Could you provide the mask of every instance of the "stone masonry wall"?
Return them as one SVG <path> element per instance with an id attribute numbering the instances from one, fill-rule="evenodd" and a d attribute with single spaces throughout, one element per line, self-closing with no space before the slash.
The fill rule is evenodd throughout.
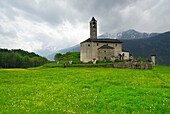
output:
<path id="1" fill-rule="evenodd" d="M 50 68 L 61 67 L 65 67 L 63 68 L 68 67 L 107 67 L 114 68 L 129 69 L 152 69 L 153 68 L 152 63 L 132 63 L 128 62 L 130 63 L 115 63 L 111 64 L 99 65 L 71 65 L 57 66 L 48 67 Z"/>
<path id="2" fill-rule="evenodd" d="M 99 60 L 98 55 L 98 48 L 104 45 L 108 45 L 109 46 L 114 47 L 114 55 L 115 57 L 119 55 L 117 54 L 120 54 L 122 50 L 122 44 L 120 43 L 108 43 L 92 42 L 83 42 L 85 43 L 81 43 L 80 46 L 80 61 L 84 62 L 85 63 L 86 63 L 93 60 L 93 58 L 96 58 L 96 60 Z M 88 46 L 89 45 L 91 46 Z"/>
<path id="3" fill-rule="evenodd" d="M 111 57 L 115 56 L 114 55 L 114 49 L 98 49 L 98 53 L 99 61 L 107 60 L 111 60 Z"/>

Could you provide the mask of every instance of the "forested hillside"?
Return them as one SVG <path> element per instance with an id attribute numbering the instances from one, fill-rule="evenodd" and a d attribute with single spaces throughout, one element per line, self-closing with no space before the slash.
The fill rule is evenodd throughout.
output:
<path id="1" fill-rule="evenodd" d="M 31 53 L 20 49 L 12 50 L 4 49 L 0 49 L 0 67 L 5 68 L 23 68 L 34 67 L 42 65 L 48 62 L 48 60 L 47 59 L 36 54 L 32 52 Z"/>
<path id="2" fill-rule="evenodd" d="M 169 58 L 170 54 L 170 32 L 165 32 L 167 33 L 160 34 L 160 35 L 149 38 L 144 39 L 128 40 L 123 40 L 123 49 L 128 50 L 133 54 L 136 58 L 140 56 L 145 59 L 146 58 L 150 58 L 150 54 L 151 52 L 155 52 L 157 56 L 156 57 L 156 58 L 160 64 L 161 65 L 163 65 L 170 66 L 170 56 Z"/>
<path id="3" fill-rule="evenodd" d="M 30 52 L 19 49 L 10 49 L 12 50 L 5 49 L 1 49 L 0 47 L 0 52 L 4 52 L 17 53 L 21 55 L 22 56 L 35 57 L 41 57 L 39 55 L 34 53 L 35 52 Z"/>

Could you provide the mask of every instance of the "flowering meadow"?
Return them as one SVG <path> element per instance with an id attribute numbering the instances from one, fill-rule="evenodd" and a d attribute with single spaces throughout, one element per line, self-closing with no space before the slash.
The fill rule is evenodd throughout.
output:
<path id="1" fill-rule="evenodd" d="M 41 68 L 19 69 L 0 69 L 0 113 L 170 113 L 170 67 L 160 66 L 155 66 L 152 70 L 134 69 L 125 69 L 103 68 Z"/>

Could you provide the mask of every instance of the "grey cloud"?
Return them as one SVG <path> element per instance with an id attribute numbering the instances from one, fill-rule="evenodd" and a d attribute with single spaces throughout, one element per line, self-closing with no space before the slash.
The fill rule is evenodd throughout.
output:
<path id="1" fill-rule="evenodd" d="M 151 32 L 162 32 L 170 30 L 170 14 L 169 16 L 170 8 L 170 0 L 30 0 L 0 0 L 0 35 L 2 40 L 2 37 L 15 38 L 19 38 L 17 28 L 20 20 L 16 20 L 19 18 L 25 21 L 21 21 L 22 24 L 28 26 L 26 29 L 24 26 L 19 25 L 19 29 L 23 31 L 23 40 L 27 34 L 31 35 L 29 40 L 33 40 L 30 42 L 39 42 L 42 44 L 42 48 L 48 48 L 51 46 L 56 47 L 53 49 L 59 48 L 63 48 L 68 47 L 77 43 L 77 40 L 81 40 L 86 38 L 81 38 L 79 34 L 87 29 L 90 20 L 93 16 L 97 18 L 99 29 L 99 33 L 110 32 L 118 32 L 132 28 L 140 31 Z M 67 20 L 73 27 L 77 27 L 78 24 L 83 25 L 82 30 L 77 30 L 77 35 L 74 31 L 74 36 L 72 32 L 65 33 L 67 32 L 61 32 L 59 28 L 63 26 Z M 56 32 L 57 35 L 50 36 L 47 31 L 51 28 L 50 32 Z M 10 25 L 10 28 L 2 28 L 5 26 L 2 26 L 3 22 L 6 26 Z M 29 23 L 23 23 L 26 21 L 29 21 Z M 27 25 L 31 23 L 31 26 Z M 10 29 L 5 31 L 4 29 Z M 70 28 L 73 29 L 78 29 L 76 28 Z"/>
<path id="2" fill-rule="evenodd" d="M 67 5 L 63 6 L 59 1 L 51 1 L 41 0 L 37 3 L 36 1 L 24 0 L 9 0 L 11 1 L 7 1 L 3 2 L 3 5 L 7 6 L 11 6 L 11 8 L 15 8 L 20 11 L 19 13 L 27 19 L 29 19 L 33 21 L 45 21 L 49 24 L 53 25 L 57 25 L 62 23 L 64 19 L 69 19 L 74 17 L 74 11 L 69 10 L 71 9 L 67 3 L 64 3 Z M 10 11 L 12 10 L 14 9 L 10 9 Z"/>
<path id="3" fill-rule="evenodd" d="M 5 4 L 8 7 L 8 11 L 6 13 L 9 17 L 13 12 L 13 14 L 18 15 L 16 11 L 14 14 L 14 10 L 9 8 L 11 5 L 11 8 L 15 8 L 21 11 L 22 15 L 23 16 L 27 19 L 40 22 L 43 21 L 47 22 L 48 24 L 52 26 L 56 26 L 63 23 L 63 21 L 68 20 L 73 24 L 76 24 L 77 21 L 84 23 L 87 23 L 93 15 L 94 16 L 99 20 L 101 26 L 100 28 L 100 32 L 106 32 L 111 30 L 112 29 L 118 29 L 118 30 L 131 28 L 135 26 L 136 24 L 139 28 L 140 22 L 143 23 L 142 19 L 144 15 L 141 14 L 145 11 L 146 11 L 150 12 L 153 17 L 156 18 L 155 21 L 162 20 L 159 24 L 163 24 L 165 23 L 162 18 L 164 17 L 166 21 L 169 16 L 167 16 L 170 11 L 169 7 L 170 3 L 170 1 L 166 0 L 162 1 L 158 0 L 104 0 L 65 0 L 61 1 L 59 0 L 53 1 L 39 0 L 38 2 L 34 1 L 26 0 L 10 0 L 6 1 L 1 1 L 3 9 Z M 134 7 L 134 9 L 126 13 L 130 13 L 128 18 L 126 18 L 123 16 L 127 14 L 120 12 L 123 10 L 127 8 L 128 7 Z"/>
<path id="4" fill-rule="evenodd" d="M 87 0 L 82 1 L 78 0 L 73 0 L 71 1 L 69 0 L 62 2 L 58 0 L 59 1 L 50 1 L 40 0 L 39 2 L 27 0 L 11 0 L 7 1 L 3 1 L 3 5 L 20 10 L 19 14 L 21 12 L 23 17 L 24 15 L 26 19 L 28 19 L 36 21 L 41 21 L 43 20 L 47 22 L 52 25 L 62 24 L 63 20 L 68 20 L 73 23 L 75 23 L 77 20 L 81 22 L 85 22 L 91 18 L 93 16 L 95 16 L 102 19 L 102 18 L 106 18 L 111 17 L 108 15 L 115 12 L 113 12 L 113 8 L 115 11 L 120 8 L 122 8 L 126 5 L 131 3 L 132 0 L 125 0 L 127 1 L 119 0 L 105 0 L 107 1 L 99 0 Z M 10 9 L 9 11 L 13 12 L 13 9 L 7 8 Z M 17 16 L 17 13 L 13 13 L 16 14 Z"/>
<path id="5" fill-rule="evenodd" d="M 1 25 L 0 26 L 0 36 L 3 36 L 5 40 L 5 37 L 9 37 L 15 39 L 17 39 L 17 36 L 16 31 L 12 30 L 8 31 L 4 31 Z"/>

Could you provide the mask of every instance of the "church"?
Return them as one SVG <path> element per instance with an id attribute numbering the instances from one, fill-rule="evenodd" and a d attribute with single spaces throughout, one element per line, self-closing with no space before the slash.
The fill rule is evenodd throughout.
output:
<path id="1" fill-rule="evenodd" d="M 90 22 L 90 38 L 89 38 L 84 41 L 80 43 L 80 61 L 84 63 L 86 63 L 94 60 L 99 61 L 104 61 L 108 60 L 115 61 L 116 59 L 121 60 L 129 60 L 129 52 L 122 49 L 122 41 L 121 41 L 117 39 L 110 39 L 106 38 L 100 39 L 97 38 L 97 21 L 93 16 Z"/>

